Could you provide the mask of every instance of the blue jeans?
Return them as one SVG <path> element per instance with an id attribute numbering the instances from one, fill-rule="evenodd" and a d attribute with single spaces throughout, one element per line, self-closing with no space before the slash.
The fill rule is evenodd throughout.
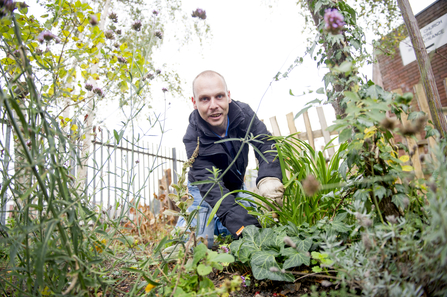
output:
<path id="1" fill-rule="evenodd" d="M 225 228 L 219 219 L 215 214 L 213 219 L 207 227 L 206 225 L 208 220 L 210 215 L 211 215 L 212 207 L 204 200 L 200 206 L 198 214 L 199 226 L 196 236 L 198 237 L 201 236 L 204 238 L 208 238 L 208 248 L 212 248 L 214 241 L 214 235 L 220 235 L 226 236 L 231 234 L 226 227 Z M 188 184 L 187 184 L 189 193 L 194 197 L 194 201 L 192 205 L 188 208 L 188 212 L 192 212 L 193 210 L 197 209 L 202 199 L 200 192 L 197 186 L 192 186 L 188 180 Z M 249 198 L 250 200 L 254 200 L 251 196 L 245 193 L 240 192 L 236 194 L 236 198 Z M 180 217 L 175 227 L 183 227 L 187 224 L 183 217 Z M 241 200 L 240 203 L 247 207 L 256 207 L 254 203 L 249 202 L 245 200 Z M 197 224 L 197 220 L 198 219 L 194 218 L 191 223 L 191 227 L 195 227 Z M 242 189 L 246 190 L 245 184 L 243 184 Z"/>

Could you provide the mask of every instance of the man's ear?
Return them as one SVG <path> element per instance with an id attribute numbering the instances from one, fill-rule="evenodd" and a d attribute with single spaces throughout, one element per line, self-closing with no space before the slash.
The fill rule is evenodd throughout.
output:
<path id="1" fill-rule="evenodd" d="M 191 100 L 193 104 L 194 109 L 197 109 L 197 105 L 195 100 L 194 97 L 191 97 Z"/>
<path id="2" fill-rule="evenodd" d="M 229 89 L 228 92 L 228 96 L 229 100 L 228 103 L 231 103 L 231 95 Z"/>

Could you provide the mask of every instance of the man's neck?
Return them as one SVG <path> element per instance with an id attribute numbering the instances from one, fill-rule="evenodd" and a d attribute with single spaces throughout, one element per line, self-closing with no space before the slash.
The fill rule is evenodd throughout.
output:
<path id="1" fill-rule="evenodd" d="M 228 120 L 229 122 L 228 115 L 227 117 L 223 123 L 223 125 L 218 127 L 213 127 L 209 125 L 210 129 L 217 135 L 221 137 L 225 137 L 226 135 L 227 130 L 228 126 Z"/>

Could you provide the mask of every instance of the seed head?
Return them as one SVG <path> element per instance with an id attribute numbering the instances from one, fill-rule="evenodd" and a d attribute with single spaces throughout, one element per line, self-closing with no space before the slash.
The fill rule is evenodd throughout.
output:
<path id="1" fill-rule="evenodd" d="M 127 62 L 127 61 L 124 57 L 118 56 L 120 57 L 117 57 L 118 62 L 124 64 L 128 63 Z"/>
<path id="2" fill-rule="evenodd" d="M 366 250 L 369 251 L 371 249 L 372 245 L 371 241 L 368 235 L 369 234 L 363 233 L 362 234 L 362 239 L 363 245 L 364 245 Z"/>
<path id="3" fill-rule="evenodd" d="M 334 8 L 330 8 L 325 10 L 324 20 L 325 22 L 325 30 L 335 35 L 340 33 L 346 23 L 345 24 L 343 15 L 336 9 Z"/>
<path id="4" fill-rule="evenodd" d="M 98 88 L 94 88 L 93 91 L 93 93 L 97 94 L 99 97 L 104 97 L 104 93 L 103 93 L 102 89 Z"/>
<path id="5" fill-rule="evenodd" d="M 206 15 L 206 11 L 199 8 L 196 9 L 196 10 L 192 12 L 192 16 L 193 18 L 197 17 L 203 20 L 205 20 L 207 16 Z"/>
<path id="6" fill-rule="evenodd" d="M 98 23 L 98 19 L 96 15 L 90 15 L 90 19 L 89 21 L 92 26 L 97 26 L 99 22 Z"/>
<path id="7" fill-rule="evenodd" d="M 394 215 L 390 215 L 385 217 L 386 221 L 387 221 L 392 224 L 397 224 L 397 220 L 395 216 Z"/>
<path id="8" fill-rule="evenodd" d="M 115 23 L 119 22 L 118 21 L 118 15 L 116 13 L 112 12 L 109 14 L 109 19 L 110 19 Z"/>
<path id="9" fill-rule="evenodd" d="M 140 30 L 142 26 L 142 24 L 140 20 L 135 21 L 131 26 L 133 30 L 134 29 L 136 31 L 140 31 Z"/>
<path id="10" fill-rule="evenodd" d="M 162 88 L 163 93 L 164 92 L 167 92 L 168 90 L 168 89 L 164 87 L 165 88 Z"/>
<path id="11" fill-rule="evenodd" d="M 49 42 L 50 41 L 55 38 L 57 37 L 52 33 L 50 31 L 46 30 L 47 31 L 43 31 L 38 35 L 37 39 L 41 44 L 45 41 Z"/>
<path id="12" fill-rule="evenodd" d="M 159 13 L 157 10 L 154 10 L 152 11 L 153 15 L 157 16 Z"/>
<path id="13" fill-rule="evenodd" d="M 89 84 L 85 84 L 85 88 L 86 90 L 91 91 L 93 89 L 93 85 Z"/>
<path id="14" fill-rule="evenodd" d="M 153 34 L 160 39 L 164 38 L 163 37 L 163 33 L 161 31 L 157 31 Z"/>
<path id="15" fill-rule="evenodd" d="M 283 239 L 285 243 L 286 244 L 293 248 L 296 248 L 296 244 L 292 241 L 290 237 L 286 236 L 287 237 L 283 237 L 285 238 Z"/>
<path id="16" fill-rule="evenodd" d="M 114 32 L 118 35 L 121 35 L 122 33 L 121 29 L 119 29 Z"/>
<path id="17" fill-rule="evenodd" d="M 424 115 L 417 118 L 414 122 L 414 126 L 416 131 L 420 131 L 424 129 L 426 121 L 428 120 L 428 116 Z"/>
<path id="18" fill-rule="evenodd" d="M 397 125 L 397 120 L 393 118 L 385 117 L 380 123 L 381 126 L 386 130 L 394 130 Z"/>
<path id="19" fill-rule="evenodd" d="M 322 280 L 321 283 L 322 286 L 325 287 L 329 287 L 333 284 L 331 282 L 326 280 Z"/>
<path id="20" fill-rule="evenodd" d="M 280 270 L 276 267 L 271 267 L 269 268 L 270 272 L 279 272 Z"/>
<path id="21" fill-rule="evenodd" d="M 311 174 L 309 174 L 302 182 L 302 184 L 304 191 L 307 196 L 312 196 L 316 193 L 317 193 L 320 188 L 320 184 L 318 180 Z"/>
<path id="22" fill-rule="evenodd" d="M 115 39 L 114 35 L 112 30 L 108 30 L 104 32 L 104 34 L 106 38 L 111 40 Z"/>

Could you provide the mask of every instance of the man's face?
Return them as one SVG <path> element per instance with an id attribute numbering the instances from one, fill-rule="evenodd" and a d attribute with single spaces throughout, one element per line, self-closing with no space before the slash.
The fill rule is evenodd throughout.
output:
<path id="1" fill-rule="evenodd" d="M 230 91 L 227 91 L 223 80 L 219 75 L 212 75 L 210 76 L 201 76 L 197 78 L 194 84 L 194 97 L 192 98 L 194 106 L 194 109 L 197 109 L 202 119 L 208 123 L 213 131 L 219 135 L 224 136 L 227 125 L 227 117 L 229 109 L 229 103 L 231 103 Z"/>

